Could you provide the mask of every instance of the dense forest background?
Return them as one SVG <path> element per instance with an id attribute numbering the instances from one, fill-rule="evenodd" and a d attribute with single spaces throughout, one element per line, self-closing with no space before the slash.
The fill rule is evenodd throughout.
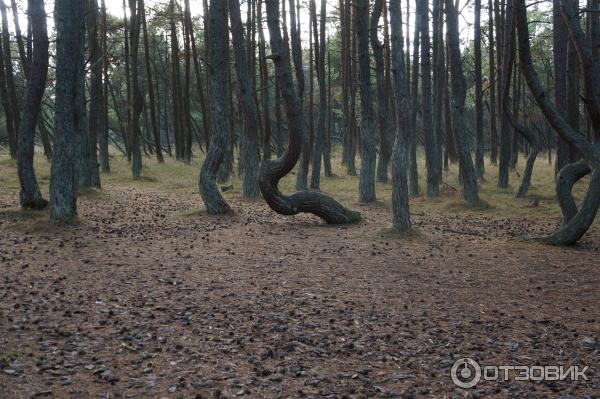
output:
<path id="1" fill-rule="evenodd" d="M 51 208 L 54 219 L 70 219 L 74 214 L 78 190 L 101 186 L 101 173 L 110 173 L 112 155 L 126 156 L 134 179 L 141 178 L 144 160 L 153 157 L 161 164 L 167 156 L 188 164 L 195 158 L 204 158 L 198 186 L 209 213 L 230 212 L 215 182 L 226 183 L 235 175 L 241 177 L 244 197 L 263 195 L 271 207 L 281 213 L 313 212 L 331 223 L 355 221 L 359 217 L 325 195 L 306 192 L 320 189 L 321 177 L 333 177 L 332 159 L 339 153 L 346 175 L 359 176 L 358 201 L 365 203 L 376 201 L 375 183 L 393 182 L 394 193 L 392 208 L 394 226 L 402 231 L 410 227 L 408 196 L 439 197 L 444 173 L 457 163 L 464 201 L 473 206 L 482 206 L 477 183 L 485 178 L 486 161 L 498 166 L 497 187 L 507 189 L 511 170 L 515 170 L 522 153 L 526 158 L 516 197 L 527 196 L 536 159 L 543 153 L 554 166 L 565 226 L 548 240 L 559 245 L 576 242 L 592 223 L 598 206 L 591 200 L 578 209 L 570 192 L 577 181 L 595 169 L 595 74 L 598 67 L 597 4 L 562 1 L 547 2 L 477 1 L 460 4 L 439 0 L 429 2 L 363 1 L 228 1 L 213 9 L 206 0 L 191 7 L 190 1 L 123 1 L 121 10 L 113 3 L 86 1 L 62 18 L 60 0 L 51 5 L 39 0 L 21 4 L 14 0 L 2 6 L 2 40 L 0 86 L 4 122 L 0 140 L 19 165 L 23 207 L 43 208 L 46 204 L 38 190 L 31 162 L 36 144 L 41 144 L 45 158 L 52 159 L 55 182 L 77 180 L 74 191 L 63 199 L 64 187 L 55 191 L 62 204 Z M 280 194 L 276 183 L 297 165 L 295 189 L 304 194 L 288 198 Z M 45 6 L 55 7 L 49 35 Z M 60 112 L 76 114 L 63 125 Z M 62 95 L 75 95 L 77 102 L 71 105 Z M 425 187 L 419 187 L 419 174 L 426 176 Z M 417 166 L 422 153 L 426 170 Z"/>

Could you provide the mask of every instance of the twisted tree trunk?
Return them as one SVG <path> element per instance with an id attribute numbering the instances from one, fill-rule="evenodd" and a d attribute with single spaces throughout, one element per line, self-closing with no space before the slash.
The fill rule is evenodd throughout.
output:
<path id="1" fill-rule="evenodd" d="M 347 209 L 330 197 L 318 192 L 303 191 L 287 196 L 280 192 L 278 186 L 279 180 L 289 173 L 295 166 L 299 158 L 302 147 L 302 140 L 305 124 L 302 113 L 302 109 L 298 94 L 293 82 L 288 56 L 285 50 L 280 28 L 279 17 L 279 0 L 266 0 L 267 10 L 267 21 L 270 34 L 271 49 L 277 75 L 285 105 L 289 129 L 288 147 L 282 156 L 276 160 L 263 160 L 260 171 L 260 187 L 264 198 L 271 208 L 278 213 L 285 215 L 293 215 L 303 212 L 315 214 L 330 224 L 352 223 L 360 220 L 360 213 Z"/>
<path id="2" fill-rule="evenodd" d="M 576 170 L 563 169 L 565 182 L 558 184 L 557 191 L 563 212 L 564 225 L 551 235 L 542 238 L 543 241 L 553 245 L 571 245 L 576 243 L 592 225 L 600 205 L 600 149 L 579 132 L 574 129 L 565 119 L 561 113 L 550 100 L 534 68 L 531 54 L 530 39 L 525 0 L 514 0 L 520 59 L 522 70 L 528 85 L 537 103 L 549 122 L 558 134 L 564 141 L 578 150 L 582 155 L 592 173 L 588 191 L 577 213 L 573 216 L 574 202 L 569 201 L 570 194 L 565 196 L 564 191 L 588 171 L 580 165 L 570 167 Z M 561 11 L 565 20 L 569 34 L 577 50 L 581 67 L 586 99 L 586 105 L 595 136 L 600 130 L 600 59 L 595 56 L 569 0 L 561 0 Z"/>

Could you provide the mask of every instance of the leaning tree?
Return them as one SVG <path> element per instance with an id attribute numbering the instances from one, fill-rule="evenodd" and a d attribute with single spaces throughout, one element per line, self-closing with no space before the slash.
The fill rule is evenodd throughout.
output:
<path id="1" fill-rule="evenodd" d="M 275 65 L 276 75 L 284 101 L 289 127 L 288 147 L 282 156 L 276 160 L 264 160 L 261 165 L 260 172 L 260 188 L 263 196 L 271 208 L 278 213 L 285 215 L 295 215 L 299 213 L 311 213 L 321 218 L 330 224 L 340 224 L 356 222 L 360 220 L 360 214 L 346 208 L 330 197 L 319 192 L 300 191 L 291 195 L 284 195 L 278 188 L 279 181 L 291 171 L 298 161 L 302 148 L 302 143 L 305 126 L 300 99 L 292 77 L 288 53 L 286 52 L 280 28 L 278 0 L 267 0 L 267 22 L 269 30 L 272 56 Z"/>

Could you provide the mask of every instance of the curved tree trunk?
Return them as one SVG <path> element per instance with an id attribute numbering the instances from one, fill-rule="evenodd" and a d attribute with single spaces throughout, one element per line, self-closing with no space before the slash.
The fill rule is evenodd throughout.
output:
<path id="1" fill-rule="evenodd" d="M 521 67 L 531 92 L 546 118 L 562 139 L 580 152 L 592 171 L 592 176 L 588 191 L 579 211 L 569 220 L 573 210 L 574 203 L 567 201 L 561 194 L 565 187 L 558 183 L 557 192 L 566 223 L 559 230 L 541 240 L 554 245 L 571 245 L 577 242 L 592 225 L 600 205 L 600 150 L 583 135 L 572 128 L 559 111 L 551 102 L 534 68 L 532 60 L 526 8 L 524 0 L 514 0 L 516 9 L 515 11 Z M 600 125 L 600 61 L 595 57 L 569 1 L 561 0 L 561 9 L 573 42 L 577 48 L 581 66 L 586 96 L 586 105 L 594 131 L 598 132 Z M 566 171 L 564 175 L 575 182 L 577 173 Z M 565 186 L 572 184 L 566 180 Z M 582 166 L 579 173 L 584 174 Z"/>
<path id="2" fill-rule="evenodd" d="M 574 218 L 578 211 L 578 209 L 572 194 L 572 190 L 575 184 L 585 176 L 592 172 L 591 170 L 584 160 L 579 160 L 581 161 L 566 165 L 558 174 L 556 178 L 556 194 L 563 216 L 563 226 L 569 223 Z"/>
<path id="3" fill-rule="evenodd" d="M 229 0 L 229 6 L 231 26 L 235 58 L 235 67 L 237 75 L 240 94 L 240 99 L 244 120 L 244 133 L 241 138 L 240 147 L 240 162 L 242 166 L 241 175 L 243 182 L 243 197 L 252 198 L 259 196 L 260 192 L 258 184 L 258 174 L 259 164 L 258 155 L 259 151 L 258 144 L 258 114 L 252 91 L 248 60 L 246 56 L 247 52 L 244 45 L 241 16 L 239 0 Z"/>
<path id="4" fill-rule="evenodd" d="M 212 130 L 210 147 L 200 172 L 199 183 L 199 190 L 209 214 L 222 214 L 231 213 L 232 210 L 220 193 L 216 181 L 217 173 L 222 162 L 228 141 L 229 130 L 227 94 L 228 90 L 228 43 L 229 39 L 227 2 L 220 0 L 211 0 L 209 11 L 209 24 L 211 37 L 210 56 L 211 63 L 210 67 L 211 113 Z"/>
<path id="5" fill-rule="evenodd" d="M 279 180 L 289 173 L 295 166 L 299 158 L 302 146 L 302 137 L 305 126 L 301 104 L 293 82 L 288 56 L 285 51 L 279 23 L 279 0 L 266 0 L 267 10 L 267 21 L 270 34 L 271 49 L 277 75 L 285 105 L 288 121 L 289 143 L 285 152 L 278 160 L 263 160 L 260 171 L 260 186 L 263 197 L 272 209 L 278 213 L 285 215 L 293 215 L 303 212 L 315 214 L 330 224 L 352 223 L 360 220 L 360 214 L 344 207 L 330 197 L 318 192 L 303 191 L 287 196 L 280 192 L 278 186 Z"/>
<path id="6" fill-rule="evenodd" d="M 29 76 L 25 106 L 20 126 L 18 153 L 18 174 L 21 187 L 20 196 L 20 204 L 23 209 L 45 209 L 49 203 L 41 196 L 33 165 L 36 127 L 38 123 L 47 79 L 49 60 L 49 41 L 47 31 L 46 15 L 43 0 L 29 0 L 28 10 L 32 27 L 32 36 L 34 43 L 32 58 L 31 72 Z"/>

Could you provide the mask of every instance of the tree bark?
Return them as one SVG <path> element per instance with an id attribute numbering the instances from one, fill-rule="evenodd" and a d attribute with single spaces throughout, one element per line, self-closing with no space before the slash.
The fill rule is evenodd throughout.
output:
<path id="1" fill-rule="evenodd" d="M 46 15 L 43 0 L 29 0 L 28 11 L 32 27 L 32 38 L 34 42 L 31 70 L 28 81 L 24 111 L 20 125 L 18 159 L 17 163 L 19 180 L 21 185 L 20 196 L 20 204 L 23 209 L 45 209 L 49 203 L 42 197 L 37 181 L 33 164 L 35 141 L 35 133 L 38 123 L 45 89 L 49 63 L 49 41 L 47 31 Z"/>

